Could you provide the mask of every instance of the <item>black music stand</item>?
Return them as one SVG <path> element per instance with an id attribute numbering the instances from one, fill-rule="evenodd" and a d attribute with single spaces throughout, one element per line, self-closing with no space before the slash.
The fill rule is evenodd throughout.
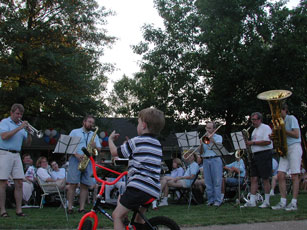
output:
<path id="1" fill-rule="evenodd" d="M 184 150 L 188 150 L 187 149 L 199 146 L 199 137 L 197 132 L 196 131 L 188 132 L 185 131 L 184 133 L 176 133 L 176 135 L 179 147 Z"/>
<path id="2" fill-rule="evenodd" d="M 60 137 L 53 153 L 56 153 L 65 154 L 65 165 L 66 165 L 68 159 L 67 155 L 69 154 L 71 155 L 75 153 L 78 146 L 80 142 L 81 138 L 82 137 L 72 137 L 67 135 L 63 135 L 63 133 Z M 64 193 L 65 205 L 64 207 L 67 221 L 68 221 L 66 197 L 66 189 L 64 189 Z M 65 166 L 65 180 L 67 180 L 66 175 L 67 177 L 67 167 Z"/>
<path id="3" fill-rule="evenodd" d="M 247 149 L 247 148 L 244 137 L 242 132 L 233 132 L 235 133 L 231 133 L 231 136 L 233 144 L 235 151 L 241 151 Z M 240 174 L 240 169 L 239 172 L 238 177 L 239 193 L 238 204 L 241 208 L 240 204 L 241 194 L 240 195 L 241 191 Z M 241 154 L 239 154 L 239 163 L 241 159 Z M 240 166 L 240 163 L 239 164 Z"/>

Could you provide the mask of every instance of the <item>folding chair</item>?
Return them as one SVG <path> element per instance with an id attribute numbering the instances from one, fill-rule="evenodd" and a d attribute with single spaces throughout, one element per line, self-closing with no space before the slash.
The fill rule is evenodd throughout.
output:
<path id="1" fill-rule="evenodd" d="M 43 181 L 38 177 L 37 176 L 37 181 L 39 185 L 43 192 L 43 194 L 41 194 L 42 198 L 41 196 L 40 208 L 43 208 L 43 203 L 44 201 L 46 196 L 51 195 L 56 195 L 60 198 L 61 204 L 65 209 L 65 203 L 63 199 L 60 191 L 57 185 L 52 183 L 47 183 Z"/>

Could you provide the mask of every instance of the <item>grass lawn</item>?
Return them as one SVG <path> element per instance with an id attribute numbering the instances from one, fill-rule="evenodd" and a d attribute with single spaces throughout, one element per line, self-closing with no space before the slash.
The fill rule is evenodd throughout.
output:
<path id="1" fill-rule="evenodd" d="M 307 219 L 307 193 L 300 193 L 298 200 L 298 211 L 293 212 L 289 212 L 282 210 L 278 211 L 274 211 L 271 209 L 249 208 L 241 208 L 233 203 L 224 203 L 220 208 L 208 207 L 204 204 L 200 205 L 192 205 L 189 210 L 187 205 L 172 204 L 166 207 L 162 207 L 154 211 L 150 209 L 146 217 L 159 216 L 157 215 L 167 216 L 173 219 L 181 226 L 194 226 L 219 225 L 243 223 L 265 222 L 287 220 L 296 220 Z M 24 218 L 20 217 L 16 217 L 14 209 L 8 209 L 8 212 L 11 218 L 0 218 L 0 229 L 77 229 L 78 223 L 82 215 L 78 213 L 68 216 L 68 221 L 66 218 L 65 213 L 63 208 L 51 207 L 45 207 L 42 209 L 26 209 L 22 210 L 28 215 Z M 99 221 L 99 228 L 107 227 L 112 228 L 112 223 L 104 217 L 100 216 Z M 279 202 L 279 195 L 271 198 L 271 204 L 274 205 Z M 290 195 L 287 200 L 291 200 Z M 112 209 L 107 211 L 111 213 Z M 91 209 L 89 205 L 87 209 Z"/>

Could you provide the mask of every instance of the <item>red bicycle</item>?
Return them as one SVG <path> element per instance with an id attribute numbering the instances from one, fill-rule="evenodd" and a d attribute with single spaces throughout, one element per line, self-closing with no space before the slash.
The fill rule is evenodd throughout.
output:
<path id="1" fill-rule="evenodd" d="M 112 216 L 108 212 L 104 210 L 103 206 L 106 204 L 102 197 L 104 191 L 105 185 L 112 185 L 118 182 L 122 177 L 127 175 L 127 171 L 120 173 L 103 166 L 96 163 L 92 156 L 91 157 L 89 153 L 86 148 L 82 148 L 83 151 L 89 158 L 92 163 L 93 170 L 93 174 L 97 182 L 103 183 L 102 185 L 96 200 L 90 212 L 86 213 L 81 219 L 79 223 L 78 230 L 96 230 L 98 225 L 98 218 L 97 214 L 100 213 L 107 217 L 111 221 L 113 222 Z M 137 209 L 131 211 L 133 211 L 131 219 L 125 221 L 126 230 L 141 230 L 139 229 L 148 230 L 154 230 L 163 229 L 176 230 L 180 230 L 180 228 L 175 221 L 167 217 L 163 216 L 157 216 L 150 219 L 147 219 L 145 215 Z M 96 167 L 98 167 L 102 169 L 118 175 L 116 179 L 112 182 L 106 181 L 101 179 L 97 176 Z M 135 218 L 138 214 L 145 222 L 145 224 L 141 226 L 135 222 Z M 141 206 L 148 207 L 150 203 L 151 203 L 156 199 L 152 198 L 152 199 Z M 116 207 L 116 205 L 112 204 L 107 204 L 110 205 Z"/>

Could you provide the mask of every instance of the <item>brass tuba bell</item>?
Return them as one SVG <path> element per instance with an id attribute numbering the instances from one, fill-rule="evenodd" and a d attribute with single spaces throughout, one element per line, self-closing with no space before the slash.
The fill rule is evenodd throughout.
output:
<path id="1" fill-rule="evenodd" d="M 274 147 L 276 151 L 281 157 L 285 157 L 287 154 L 288 150 L 286 137 L 285 124 L 283 119 L 281 116 L 281 112 L 282 100 L 283 100 L 291 96 L 292 92 L 287 90 L 269 90 L 271 91 L 266 91 L 259 94 L 257 96 L 258 99 L 268 101 L 270 107 L 272 119 L 273 129 L 273 139 Z"/>

